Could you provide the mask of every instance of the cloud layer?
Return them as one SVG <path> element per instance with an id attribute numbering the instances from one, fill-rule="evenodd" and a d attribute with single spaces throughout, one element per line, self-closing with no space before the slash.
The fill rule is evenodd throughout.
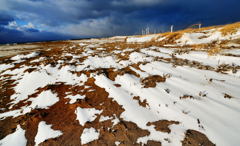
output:
<path id="1" fill-rule="evenodd" d="M 75 0 L 0 0 L 0 43 L 26 41 L 52 40 L 72 38 L 95 37 L 100 37 L 116 35 L 124 35 L 137 34 L 141 32 L 141 29 L 148 26 L 151 30 L 162 31 L 168 30 L 170 25 L 174 24 L 177 29 L 182 29 L 194 23 L 202 22 L 205 26 L 209 25 L 224 24 L 239 21 L 240 15 L 238 8 L 240 1 L 236 0 L 154 0 Z"/>

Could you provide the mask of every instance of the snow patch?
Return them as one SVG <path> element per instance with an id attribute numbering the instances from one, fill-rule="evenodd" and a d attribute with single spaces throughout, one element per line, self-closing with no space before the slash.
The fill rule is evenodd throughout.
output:
<path id="1" fill-rule="evenodd" d="M 106 116 L 101 116 L 99 120 L 99 122 L 101 122 L 112 119 L 112 118 L 108 116 L 104 117 Z"/>
<path id="2" fill-rule="evenodd" d="M 150 57 L 147 57 L 145 54 L 137 52 L 134 52 L 129 55 L 129 60 L 134 63 L 143 62 L 151 61 L 154 60 Z"/>
<path id="3" fill-rule="evenodd" d="M 216 41 L 220 39 L 222 37 L 221 32 L 217 31 L 214 32 L 209 34 L 205 34 L 200 32 L 201 33 L 184 33 L 182 37 L 178 40 L 177 39 L 178 44 L 185 45 L 202 44 L 210 43 L 214 41 Z"/>
<path id="4" fill-rule="evenodd" d="M 108 68 L 115 67 L 113 68 L 118 68 L 122 67 L 120 65 L 116 63 L 116 59 L 111 56 L 103 57 L 96 57 L 98 56 L 94 57 L 90 56 L 91 57 L 87 57 L 89 58 L 83 62 L 83 63 L 85 67 L 89 67 L 89 69 L 104 68 Z"/>
<path id="5" fill-rule="evenodd" d="M 82 108 L 78 107 L 75 112 L 77 115 L 77 120 L 79 121 L 80 125 L 84 126 L 86 122 L 89 122 L 87 121 L 91 122 L 95 120 L 97 116 L 97 114 L 99 114 L 103 111 L 97 110 L 94 108 Z"/>
<path id="6" fill-rule="evenodd" d="M 18 125 L 15 132 L 13 133 L 8 135 L 1 140 L 0 141 L 0 145 L 3 146 L 26 146 L 27 142 L 27 140 L 25 136 L 25 130 L 24 130 Z"/>
<path id="7" fill-rule="evenodd" d="M 81 143 L 82 145 L 86 144 L 90 142 L 98 139 L 100 134 L 99 133 L 97 130 L 91 127 L 92 128 L 86 128 L 84 129 L 82 134 L 81 137 Z"/>
<path id="8" fill-rule="evenodd" d="M 120 145 L 121 142 L 117 141 L 115 141 L 115 145 L 117 146 Z"/>
<path id="9" fill-rule="evenodd" d="M 239 57 L 227 56 L 217 55 L 213 56 L 209 56 L 207 52 L 193 51 L 187 54 L 177 54 L 176 57 L 184 59 L 187 59 L 193 61 L 197 61 L 205 65 L 209 65 L 214 67 L 218 67 L 216 66 L 223 64 L 227 64 L 232 65 L 232 64 L 236 65 L 240 65 L 240 59 Z M 235 50 L 234 53 L 238 52 L 236 51 L 240 52 L 239 50 Z"/>
<path id="10" fill-rule="evenodd" d="M 59 101 L 59 99 L 56 94 L 54 94 L 49 90 L 45 91 L 44 91 L 39 94 L 36 98 L 31 98 L 27 101 L 31 101 L 32 102 L 30 106 L 28 107 L 33 108 L 43 108 L 41 109 L 47 108 L 53 105 Z"/>
<path id="11" fill-rule="evenodd" d="M 0 72 L 8 69 L 14 67 L 14 65 L 10 64 L 0 64 Z"/>
<path id="12" fill-rule="evenodd" d="M 59 130 L 55 130 L 51 129 L 52 125 L 47 125 L 45 121 L 41 121 L 38 126 L 38 130 L 37 134 L 35 138 L 35 144 L 38 145 L 46 140 L 51 138 L 55 138 L 61 136 L 62 134 L 63 133 Z"/>
<path id="13" fill-rule="evenodd" d="M 75 103 L 78 99 L 83 99 L 86 97 L 81 95 L 77 94 L 79 95 L 76 95 L 72 96 L 74 95 L 69 95 L 64 98 L 69 98 L 70 99 L 69 103 L 71 104 Z"/>
<path id="14" fill-rule="evenodd" d="M 11 99 L 13 99 L 13 104 L 15 104 L 22 100 L 27 99 L 29 94 L 30 95 L 36 92 L 35 90 L 39 88 L 43 87 L 49 84 L 53 84 L 57 82 L 64 82 L 67 84 L 71 85 L 84 83 L 87 79 L 87 76 L 83 74 L 82 75 L 78 77 L 77 75 L 71 73 L 70 71 L 75 69 L 74 67 L 68 66 L 63 67 L 60 69 L 57 68 L 60 66 L 52 67 L 49 65 L 46 66 L 40 66 L 38 67 L 38 71 L 35 71 L 30 73 L 26 72 L 24 74 L 24 70 L 28 69 L 28 67 L 25 67 L 11 71 L 5 72 L 5 74 L 14 74 L 16 75 L 12 78 L 18 81 L 14 82 L 17 84 L 14 88 L 15 92 L 16 93 L 11 96 Z"/>
<path id="15" fill-rule="evenodd" d="M 32 53 L 24 55 L 17 55 L 11 58 L 11 60 L 18 61 L 19 60 L 32 58 L 37 56 L 38 54 L 39 56 L 39 52 L 32 52 Z"/>
<path id="16" fill-rule="evenodd" d="M 145 35 L 147 36 L 142 36 L 136 37 L 138 36 L 132 37 L 128 37 L 127 39 L 127 43 L 137 43 L 148 42 L 158 37 L 160 35 Z"/>

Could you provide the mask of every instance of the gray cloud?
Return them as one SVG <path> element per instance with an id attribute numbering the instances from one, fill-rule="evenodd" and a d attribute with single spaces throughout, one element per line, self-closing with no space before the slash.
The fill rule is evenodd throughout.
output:
<path id="1" fill-rule="evenodd" d="M 39 29 L 43 31 L 66 35 L 74 37 L 81 37 L 121 35 L 126 35 L 139 33 L 142 28 L 148 26 L 155 29 L 166 31 L 171 24 L 175 25 L 177 29 L 182 29 L 194 23 L 201 22 L 205 25 L 210 25 L 230 23 L 235 21 L 239 21 L 240 15 L 238 8 L 240 1 L 236 0 L 155 0 L 80 0 L 0 0 L 0 25 L 7 25 L 10 21 L 19 20 L 28 23 L 32 23 L 37 27 L 34 29 Z"/>

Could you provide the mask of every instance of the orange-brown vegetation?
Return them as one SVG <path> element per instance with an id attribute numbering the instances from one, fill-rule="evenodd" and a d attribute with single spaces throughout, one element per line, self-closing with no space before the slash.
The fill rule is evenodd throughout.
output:
<path id="1" fill-rule="evenodd" d="M 150 76 L 141 80 L 141 81 L 144 86 L 144 88 L 149 88 L 156 87 L 157 84 L 155 83 L 164 82 L 166 81 L 166 76 L 154 75 L 152 76 Z"/>
<path id="2" fill-rule="evenodd" d="M 147 124 L 148 126 L 153 125 L 154 125 L 156 130 L 159 131 L 163 132 L 170 133 L 171 131 L 169 128 L 170 125 L 175 124 L 179 124 L 179 122 L 178 121 L 174 121 L 162 120 L 158 120 L 160 121 L 152 122 L 148 122 Z"/>
<path id="3" fill-rule="evenodd" d="M 186 132 L 184 140 L 182 141 L 182 145 L 185 146 L 201 146 L 199 145 L 204 146 L 215 146 L 215 144 L 214 144 L 203 134 L 195 130 L 187 130 L 187 132 Z"/>

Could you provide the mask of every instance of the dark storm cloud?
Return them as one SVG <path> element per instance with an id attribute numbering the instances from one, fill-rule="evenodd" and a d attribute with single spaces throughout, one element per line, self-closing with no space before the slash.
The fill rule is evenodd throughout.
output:
<path id="1" fill-rule="evenodd" d="M 48 41 L 55 40 L 63 40 L 68 39 L 71 37 L 64 35 L 51 32 L 39 32 L 38 30 L 34 29 L 26 29 L 24 32 L 22 31 L 10 29 L 5 28 L 0 26 L 0 44 L 11 43 L 21 43 L 30 42 L 45 41 L 50 40 Z"/>
<path id="2" fill-rule="evenodd" d="M 6 25 L 10 22 L 14 20 L 10 15 L 6 14 L 5 13 L 0 11 L 0 27 L 2 25 Z"/>
<path id="3" fill-rule="evenodd" d="M 19 20 L 29 23 L 29 22 L 33 23 L 36 28 L 30 28 L 33 30 L 27 30 L 26 32 L 36 34 L 43 34 L 43 32 L 50 32 L 57 34 L 65 35 L 75 37 L 95 37 L 117 35 L 126 35 L 139 33 L 141 29 L 148 26 L 153 29 L 158 30 L 165 31 L 169 29 L 169 26 L 173 24 L 178 29 L 184 28 L 194 23 L 202 22 L 201 23 L 206 26 L 210 25 L 223 24 L 239 21 L 240 17 L 239 9 L 240 1 L 236 0 L 0 0 L 0 25 L 4 26 L 5 29 L 9 30 L 8 36 L 9 35 L 15 32 L 7 27 L 10 21 Z M 53 39 L 57 39 L 57 35 L 48 35 Z M 26 30 L 17 30 L 24 34 Z M 43 31 L 38 31 L 39 28 Z M 1 35 L 4 32 L 0 32 Z"/>

